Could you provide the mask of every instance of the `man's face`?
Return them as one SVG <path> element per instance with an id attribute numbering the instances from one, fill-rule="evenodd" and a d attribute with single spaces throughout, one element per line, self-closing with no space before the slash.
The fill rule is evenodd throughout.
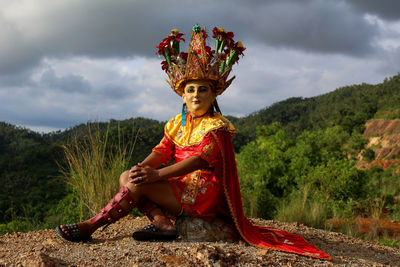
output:
<path id="1" fill-rule="evenodd" d="M 183 101 L 187 106 L 192 116 L 196 117 L 204 115 L 209 109 L 211 105 L 215 99 L 215 95 L 211 89 L 209 81 L 203 80 L 194 80 L 188 82 L 185 87 L 182 96 Z"/>

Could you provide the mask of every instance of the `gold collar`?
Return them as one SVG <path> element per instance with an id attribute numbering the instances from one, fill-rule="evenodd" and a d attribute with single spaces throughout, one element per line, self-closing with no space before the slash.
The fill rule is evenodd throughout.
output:
<path id="1" fill-rule="evenodd" d="M 165 126 L 165 132 L 168 138 L 174 142 L 177 146 L 182 147 L 197 145 L 199 145 L 207 134 L 209 132 L 217 129 L 224 128 L 232 134 L 237 133 L 232 123 L 227 119 L 220 114 L 218 112 L 215 116 L 208 115 L 197 118 L 193 118 L 188 114 L 186 123 L 186 127 L 181 125 L 182 121 L 182 116 L 183 115 L 179 114 L 169 120 Z"/>

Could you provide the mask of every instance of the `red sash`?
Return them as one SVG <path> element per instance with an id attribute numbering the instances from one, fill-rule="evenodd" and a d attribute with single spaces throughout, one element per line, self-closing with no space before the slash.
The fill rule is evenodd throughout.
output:
<path id="1" fill-rule="evenodd" d="M 225 134 L 223 140 L 218 139 L 223 159 L 223 188 L 228 206 L 232 217 L 239 233 L 246 242 L 255 246 L 280 250 L 331 261 L 332 257 L 326 254 L 304 240 L 302 236 L 296 234 L 292 234 L 284 231 L 253 225 L 243 214 L 242 202 L 240 188 L 231 136 L 229 134 Z"/>

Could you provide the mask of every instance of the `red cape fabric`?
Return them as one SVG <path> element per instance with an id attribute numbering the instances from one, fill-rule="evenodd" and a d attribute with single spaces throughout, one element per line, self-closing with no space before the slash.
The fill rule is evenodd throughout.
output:
<path id="1" fill-rule="evenodd" d="M 332 260 L 332 257 L 326 254 L 304 240 L 302 236 L 279 230 L 254 225 L 244 216 L 239 182 L 231 137 L 228 133 L 223 140 L 219 139 L 224 164 L 223 169 L 223 184 L 226 200 L 232 217 L 235 223 L 237 230 L 245 241 L 255 246 L 269 248 L 317 258 L 327 260 Z"/>

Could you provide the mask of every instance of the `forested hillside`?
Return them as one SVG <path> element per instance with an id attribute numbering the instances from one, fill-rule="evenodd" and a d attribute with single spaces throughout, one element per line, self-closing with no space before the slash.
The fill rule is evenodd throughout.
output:
<path id="1" fill-rule="evenodd" d="M 400 86 L 400 77 L 396 76 L 377 85 L 355 85 L 341 88 L 327 94 L 307 99 L 293 98 L 273 105 L 249 116 L 246 122 L 239 121 L 238 125 L 250 142 L 240 148 L 237 159 L 245 212 L 253 217 L 272 218 L 289 222 L 298 222 L 318 228 L 326 228 L 327 218 L 344 218 L 349 223 L 340 230 L 354 234 L 359 234 L 359 227 L 350 225 L 359 217 L 367 218 L 373 222 L 380 220 L 400 221 L 400 183 L 399 179 L 400 167 L 397 160 L 400 156 L 396 141 L 399 137 L 399 129 L 391 129 L 399 126 Z M 371 133 L 364 128 L 371 119 L 381 121 L 389 126 L 390 132 Z M 366 234 L 370 238 L 387 237 L 394 234 L 375 226 Z M 375 157 L 380 157 L 384 151 L 389 158 L 379 162 L 391 162 L 390 165 L 376 164 Z M 364 166 L 374 166 L 371 168 L 359 168 L 361 158 Z M 381 140 L 373 144 L 370 140 Z M 379 127 L 380 131 L 386 127 Z"/>
<path id="2" fill-rule="evenodd" d="M 291 98 L 273 105 L 242 118 L 229 117 L 238 130 L 234 143 L 242 186 L 246 214 L 260 217 L 288 219 L 286 214 L 292 211 L 282 209 L 282 203 L 286 203 L 288 207 L 295 203 L 304 203 L 302 209 L 312 209 L 318 203 L 322 204 L 321 209 L 329 205 L 330 209 L 321 218 L 350 215 L 354 209 L 365 214 L 369 213 L 364 207 L 379 198 L 384 202 L 383 206 L 393 214 L 396 213 L 394 198 L 400 189 L 396 188 L 384 194 L 373 189 L 379 178 L 389 184 L 392 178 L 391 169 L 385 171 L 378 169 L 364 171 L 355 169 L 356 156 L 364 151 L 367 142 L 362 135 L 366 121 L 373 118 L 400 119 L 400 74 L 375 85 L 364 84 L 347 86 L 326 94 L 309 98 Z M 92 131 L 98 129 L 107 137 L 111 145 L 123 144 L 134 148 L 131 164 L 135 164 L 144 158 L 159 141 L 163 134 L 163 122 L 142 118 L 133 118 L 121 121 L 83 124 L 69 129 L 48 134 L 40 134 L 5 123 L 0 123 L 0 181 L 4 186 L 0 188 L 0 232 L 28 230 L 33 227 L 50 227 L 59 222 L 61 212 L 75 209 L 67 206 L 75 204 L 72 190 L 63 179 L 58 178 L 60 167 L 65 167 L 64 156 L 62 146 L 76 139 L 83 139 L 88 133 L 88 124 Z"/>
<path id="3" fill-rule="evenodd" d="M 66 166 L 62 146 L 74 140 L 84 139 L 88 134 L 88 124 L 93 132 L 98 128 L 102 133 L 108 132 L 108 137 L 111 144 L 123 143 L 128 146 L 135 146 L 132 158 L 132 163 L 141 161 L 146 153 L 159 142 L 162 136 L 162 131 L 164 123 L 144 118 L 136 118 L 120 121 L 111 120 L 107 123 L 92 123 L 78 125 L 70 129 L 42 135 L 26 129 L 5 123 L 0 123 L 0 181 L 3 185 L 0 189 L 0 232 L 16 230 L 22 231 L 28 230 L 32 227 L 41 227 L 54 224 L 57 220 L 57 206 L 60 200 L 69 195 L 71 191 L 65 180 L 61 178 L 60 169 Z"/>
<path id="4" fill-rule="evenodd" d="M 32 220 L 43 221 L 43 210 L 51 207 L 51 199 L 61 199 L 65 193 L 65 187 L 63 181 L 52 178 L 59 174 L 55 159 L 61 159 L 60 149 L 56 145 L 49 142 L 44 136 L 26 129 L 13 126 L 5 123 L 0 123 L 0 182 L 2 185 L 0 188 L 0 222 L 7 222 L 11 221 L 17 217 L 30 217 Z"/>
<path id="5" fill-rule="evenodd" d="M 290 98 L 281 102 L 276 103 L 241 119 L 235 120 L 235 126 L 239 129 L 240 137 L 240 141 L 245 140 L 254 140 L 255 136 L 255 128 L 260 125 L 267 125 L 277 121 L 284 125 L 286 131 L 290 136 L 295 137 L 305 130 L 321 129 L 329 126 L 340 125 L 349 133 L 355 130 L 361 132 L 366 121 L 375 116 L 380 116 L 380 118 L 391 119 L 400 118 L 400 74 L 389 79 L 385 79 L 383 83 L 375 85 L 364 84 L 347 86 L 326 94 L 309 98 Z M 236 149 L 240 148 L 241 144 L 236 144 Z"/>

